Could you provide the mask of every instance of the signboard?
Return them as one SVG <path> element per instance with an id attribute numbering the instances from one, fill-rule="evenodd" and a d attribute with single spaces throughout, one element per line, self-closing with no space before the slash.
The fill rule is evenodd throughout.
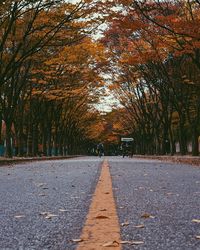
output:
<path id="1" fill-rule="evenodd" d="M 121 138 L 121 141 L 124 142 L 131 142 L 135 140 L 132 138 Z"/>

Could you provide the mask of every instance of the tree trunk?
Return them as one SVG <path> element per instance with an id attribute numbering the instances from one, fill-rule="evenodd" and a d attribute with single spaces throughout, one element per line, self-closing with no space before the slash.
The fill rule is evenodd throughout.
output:
<path id="1" fill-rule="evenodd" d="M 47 145 L 48 149 L 47 148 L 48 152 L 48 156 L 52 156 L 52 140 L 51 142 L 52 136 L 51 127 L 49 127 L 48 131 L 49 129 L 48 133 L 47 137 L 48 137 L 47 141 Z"/>
<path id="2" fill-rule="evenodd" d="M 193 125 L 192 134 L 192 155 L 194 156 L 198 156 L 199 154 L 198 135 L 199 137 L 198 132 L 198 130 L 196 124 Z"/>
<path id="3" fill-rule="evenodd" d="M 173 155 L 177 152 L 176 151 L 174 139 L 171 127 L 169 130 L 170 147 L 170 154 Z"/>
<path id="4" fill-rule="evenodd" d="M 33 139 L 32 134 L 32 124 L 30 128 L 29 126 L 29 129 L 27 139 L 27 156 L 32 156 L 32 152 L 33 152 L 32 148 L 33 144 L 32 139 Z"/>
<path id="5" fill-rule="evenodd" d="M 47 156 L 47 133 L 45 128 L 43 125 L 42 132 L 42 154 L 45 156 Z"/>
<path id="6" fill-rule="evenodd" d="M 33 127 L 33 138 L 32 143 L 33 141 L 32 150 L 32 154 L 33 156 L 37 156 L 38 154 L 38 125 L 35 124 Z"/>
<path id="7" fill-rule="evenodd" d="M 11 140 L 12 136 L 11 133 L 12 135 L 11 130 L 11 125 L 12 127 L 11 123 L 12 124 L 9 120 L 9 122 L 5 121 L 6 127 L 6 144 L 5 157 L 10 158 L 12 158 L 13 154 L 12 153 L 12 144 Z"/>
<path id="8" fill-rule="evenodd" d="M 185 135 L 184 130 L 184 126 L 180 121 L 179 130 L 179 136 L 180 150 L 181 155 L 185 155 L 186 154 L 186 150 Z"/>
<path id="9" fill-rule="evenodd" d="M 24 147 L 23 134 L 21 130 L 22 129 L 19 129 L 18 138 L 18 154 L 19 156 L 23 156 L 24 154 Z"/>
<path id="10" fill-rule="evenodd" d="M 0 143 L 1 145 L 2 137 L 2 133 L 1 135 L 2 127 L 2 114 L 0 110 Z"/>

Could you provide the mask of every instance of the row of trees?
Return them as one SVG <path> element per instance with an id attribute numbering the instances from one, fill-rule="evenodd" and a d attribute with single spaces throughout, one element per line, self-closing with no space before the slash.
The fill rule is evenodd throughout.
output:
<path id="1" fill-rule="evenodd" d="M 92 1 L 82 0 L 75 4 L 61 0 L 16 0 L 9 0 L 0 2 L 0 117 L 5 123 L 6 157 L 12 157 L 14 145 L 16 155 L 25 155 L 34 156 L 40 154 L 51 155 L 54 149 L 54 154 L 80 153 L 91 138 L 90 134 L 94 120 L 100 115 L 94 108 L 94 103 L 98 102 L 103 83 L 99 73 L 100 66 L 104 60 L 103 46 L 99 43 L 92 40 L 90 35 L 102 21 L 98 13 L 101 8 L 101 1 Z"/>
<path id="2" fill-rule="evenodd" d="M 145 154 L 156 154 L 175 153 L 175 142 L 179 142 L 180 146 L 180 153 L 183 155 L 187 153 L 187 142 L 192 140 L 192 155 L 198 155 L 198 140 L 200 133 L 200 17 L 200 1 L 184 1 L 180 0 L 170 1 L 125 1 L 119 0 L 116 4 L 113 12 L 110 13 L 109 26 L 102 41 L 106 47 L 110 60 L 110 64 L 107 70 L 112 78 L 112 84 L 110 84 L 110 88 L 115 96 L 119 101 L 123 108 L 120 110 L 125 129 L 129 135 L 133 136 L 135 140 L 135 152 Z"/>

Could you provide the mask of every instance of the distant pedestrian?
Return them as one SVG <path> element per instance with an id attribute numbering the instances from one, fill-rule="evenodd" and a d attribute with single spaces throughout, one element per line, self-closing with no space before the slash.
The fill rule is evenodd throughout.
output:
<path id="1" fill-rule="evenodd" d="M 100 158 L 103 154 L 104 156 L 104 147 L 103 143 L 99 143 L 97 146 L 98 157 L 99 156 Z"/>

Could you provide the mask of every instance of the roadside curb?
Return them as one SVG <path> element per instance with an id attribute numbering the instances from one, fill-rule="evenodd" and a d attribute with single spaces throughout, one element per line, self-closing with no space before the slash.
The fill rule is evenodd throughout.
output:
<path id="1" fill-rule="evenodd" d="M 35 161 L 40 161 L 57 160 L 61 160 L 80 157 L 82 156 L 78 155 L 70 155 L 68 156 L 60 156 L 44 157 L 33 157 L 27 158 L 29 157 L 25 158 L 26 157 L 22 158 L 19 158 L 5 159 L 6 158 L 0 159 L 0 166 L 4 166 L 7 165 L 23 163 Z"/>
<path id="2" fill-rule="evenodd" d="M 188 164 L 196 166 L 200 166 L 200 157 L 196 156 L 198 157 L 192 156 L 162 156 L 146 155 L 133 155 L 134 159 L 135 158 L 152 159 L 159 160 L 163 161 L 176 163 L 183 164 Z"/>

